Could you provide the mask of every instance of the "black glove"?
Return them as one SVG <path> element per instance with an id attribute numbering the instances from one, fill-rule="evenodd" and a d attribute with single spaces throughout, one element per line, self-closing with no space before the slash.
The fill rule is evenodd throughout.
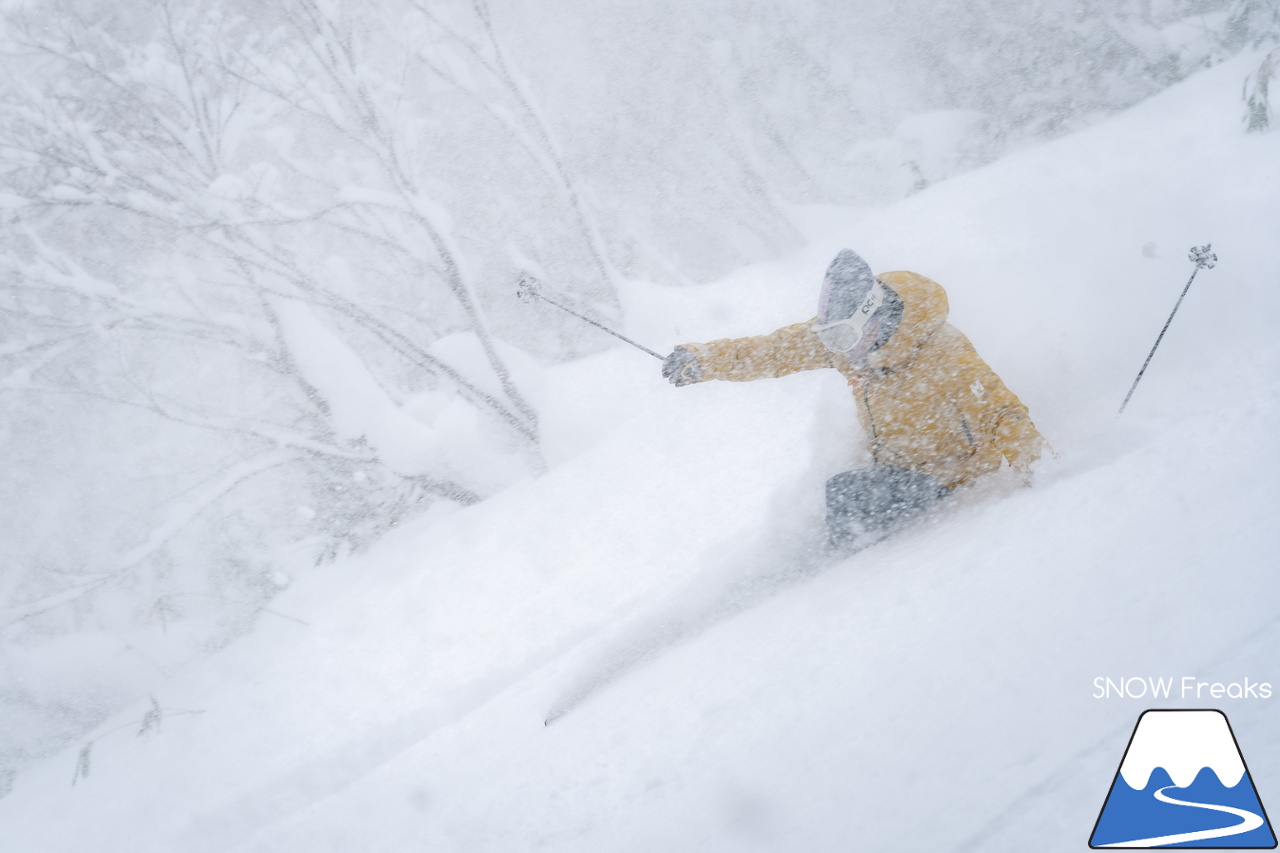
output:
<path id="1" fill-rule="evenodd" d="M 676 347 L 670 355 L 663 361 L 662 375 L 677 387 L 696 383 L 702 381 L 702 370 L 695 354 L 691 351 L 682 347 Z"/>

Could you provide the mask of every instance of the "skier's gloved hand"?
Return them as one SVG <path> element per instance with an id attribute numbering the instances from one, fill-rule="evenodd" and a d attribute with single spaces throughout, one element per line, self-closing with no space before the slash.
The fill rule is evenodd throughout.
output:
<path id="1" fill-rule="evenodd" d="M 662 375 L 677 387 L 696 383 L 702 381 L 702 370 L 695 354 L 691 351 L 679 346 L 663 361 Z"/>

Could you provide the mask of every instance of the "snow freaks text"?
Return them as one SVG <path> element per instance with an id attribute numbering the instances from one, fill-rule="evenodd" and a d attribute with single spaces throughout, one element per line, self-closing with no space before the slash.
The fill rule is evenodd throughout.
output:
<path id="1" fill-rule="evenodd" d="M 1270 682 L 1258 682 L 1246 677 L 1240 681 L 1224 682 L 1202 680 L 1194 676 L 1166 677 L 1137 676 L 1114 678 L 1101 676 L 1094 679 L 1092 699 L 1177 699 L 1181 700 L 1222 699 L 1270 699 L 1274 693 Z"/>

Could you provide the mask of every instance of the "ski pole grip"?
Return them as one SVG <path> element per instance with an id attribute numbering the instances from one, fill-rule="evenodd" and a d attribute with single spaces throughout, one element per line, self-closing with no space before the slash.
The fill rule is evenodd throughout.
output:
<path id="1" fill-rule="evenodd" d="M 1197 269 L 1204 268 L 1214 268 L 1218 259 L 1216 253 L 1211 252 L 1211 243 L 1200 247 L 1191 247 L 1188 258 L 1196 264 Z"/>
<path id="2" fill-rule="evenodd" d="M 526 275 L 519 280 L 517 291 L 517 298 L 521 301 L 527 303 L 533 302 L 541 297 L 542 286 L 540 281 L 530 275 Z"/>

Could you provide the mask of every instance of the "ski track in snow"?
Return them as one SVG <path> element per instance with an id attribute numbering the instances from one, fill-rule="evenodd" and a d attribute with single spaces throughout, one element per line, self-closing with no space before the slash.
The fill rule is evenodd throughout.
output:
<path id="1" fill-rule="evenodd" d="M 717 571 L 709 571 L 664 597 L 661 603 L 642 609 L 640 613 L 603 632 L 604 636 L 588 642 L 582 654 L 587 660 L 559 697 L 549 707 L 544 723 L 549 726 L 635 668 L 651 662 L 666 650 L 703 632 L 769 597 L 845 560 L 838 555 L 827 555 L 819 549 L 793 546 L 778 551 L 764 547 L 765 557 L 740 562 L 732 559 Z"/>
<path id="2" fill-rule="evenodd" d="M 951 500 L 893 534 L 872 534 L 856 552 L 832 553 L 825 548 L 825 527 L 808 519 L 781 536 L 769 530 L 747 545 L 737 544 L 728 557 L 720 556 L 690 581 L 663 595 L 659 602 L 638 606 L 634 615 L 608 627 L 583 643 L 573 654 L 584 659 L 560 695 L 549 707 L 544 723 L 551 725 L 633 670 L 651 663 L 667 650 L 700 635 L 727 620 L 827 571 L 876 558 L 876 546 L 892 539 L 911 536 L 913 531 L 963 512 L 977 501 L 1007 498 L 1010 484 L 998 482 L 954 496 Z M 1050 483 L 1071 476 L 1070 472 L 1055 471 L 1044 479 Z"/>

